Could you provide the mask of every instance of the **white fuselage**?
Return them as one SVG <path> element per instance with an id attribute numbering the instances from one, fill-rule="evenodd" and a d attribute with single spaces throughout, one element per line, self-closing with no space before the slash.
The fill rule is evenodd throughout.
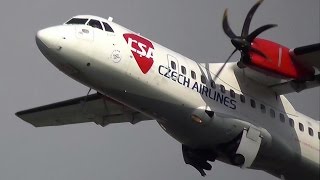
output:
<path id="1" fill-rule="evenodd" d="M 223 64 L 205 63 L 201 64 L 187 58 L 137 34 L 112 22 L 106 20 L 115 32 L 108 32 L 85 25 L 61 25 L 39 31 L 37 35 L 37 43 L 43 54 L 57 67 L 67 75 L 105 95 L 110 97 L 155 119 L 166 132 L 181 143 L 193 148 L 208 148 L 216 150 L 219 154 L 218 159 L 228 163 L 227 154 L 220 148 L 237 137 L 245 129 L 253 127 L 261 131 L 262 143 L 257 156 L 250 168 L 263 170 L 278 177 L 282 175 L 288 179 L 311 179 L 319 177 L 319 123 L 312 119 L 297 112 L 284 96 L 278 96 L 273 92 L 265 87 L 247 78 L 234 63 L 228 63 L 218 78 L 214 76 Z M 213 118 L 203 118 L 200 123 L 191 118 L 194 113 L 199 117 L 205 109 L 215 113 Z M 313 130 L 313 135 L 309 134 L 309 128 Z M 303 131 L 298 128 L 303 125 Z M 195 78 L 191 72 L 195 73 Z"/>

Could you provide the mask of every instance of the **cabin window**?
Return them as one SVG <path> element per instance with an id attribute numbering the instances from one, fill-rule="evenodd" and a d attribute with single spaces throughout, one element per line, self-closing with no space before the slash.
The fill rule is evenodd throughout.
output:
<path id="1" fill-rule="evenodd" d="M 186 68 L 183 66 L 181 66 L 181 70 L 182 74 L 186 75 Z"/>
<path id="2" fill-rule="evenodd" d="M 212 79 L 211 82 L 211 86 L 214 90 L 216 87 L 216 85 L 214 81 Z"/>
<path id="3" fill-rule="evenodd" d="M 105 31 L 111 32 L 115 32 L 114 31 L 110 26 L 108 23 L 104 22 L 102 22 L 104 27 Z"/>
<path id="4" fill-rule="evenodd" d="M 102 26 L 100 22 L 100 21 L 92 19 L 91 19 L 88 24 L 90 26 L 94 28 L 97 28 L 102 30 Z"/>
<path id="5" fill-rule="evenodd" d="M 318 132 L 318 138 L 320 141 L 320 132 Z"/>
<path id="6" fill-rule="evenodd" d="M 301 123 L 299 123 L 299 129 L 302 133 L 304 130 L 304 125 Z"/>
<path id="7" fill-rule="evenodd" d="M 313 136 L 314 134 L 313 130 L 310 126 L 308 129 L 308 131 L 310 136 Z"/>
<path id="8" fill-rule="evenodd" d="M 225 87 L 222 85 L 220 85 L 220 91 L 223 93 L 225 93 Z"/>
<path id="9" fill-rule="evenodd" d="M 65 23 L 68 24 L 85 24 L 88 20 L 89 19 L 79 18 L 73 18 L 67 22 Z"/>
<path id="10" fill-rule="evenodd" d="M 201 75 L 201 82 L 204 84 L 206 84 L 206 77 L 203 75 Z"/>
<path id="11" fill-rule="evenodd" d="M 275 118 L 275 111 L 272 109 L 270 109 L 270 116 L 273 118 Z"/>
<path id="12" fill-rule="evenodd" d="M 230 96 L 233 98 L 235 98 L 235 93 L 231 88 L 230 92 Z"/>
<path id="13" fill-rule="evenodd" d="M 193 71 L 191 71 L 191 77 L 194 79 L 196 79 L 196 73 Z"/>
<path id="14" fill-rule="evenodd" d="M 294 120 L 290 118 L 289 119 L 289 125 L 292 127 L 294 127 Z"/>
<path id="15" fill-rule="evenodd" d="M 243 103 L 245 103 L 245 96 L 241 94 L 240 95 L 240 101 Z"/>
<path id="16" fill-rule="evenodd" d="M 171 61 L 171 68 L 174 70 L 176 70 L 176 63 L 173 61 Z"/>
<path id="17" fill-rule="evenodd" d="M 256 107 L 256 103 L 255 100 L 251 99 L 250 98 L 250 103 L 252 108 L 255 108 Z"/>
<path id="18" fill-rule="evenodd" d="M 285 118 L 284 114 L 280 113 L 279 115 L 280 119 L 281 122 L 285 122 Z"/>
<path id="19" fill-rule="evenodd" d="M 266 113 L 266 109 L 265 105 L 261 104 L 260 105 L 261 112 L 265 114 Z"/>

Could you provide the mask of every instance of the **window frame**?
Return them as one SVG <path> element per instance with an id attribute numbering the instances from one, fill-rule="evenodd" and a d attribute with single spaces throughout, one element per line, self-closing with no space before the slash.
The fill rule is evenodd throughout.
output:
<path id="1" fill-rule="evenodd" d="M 240 100 L 242 103 L 246 103 L 246 97 L 242 94 L 240 94 Z"/>
<path id="2" fill-rule="evenodd" d="M 196 80 L 196 75 L 195 71 L 191 70 L 191 78 L 195 80 Z"/>
<path id="3" fill-rule="evenodd" d="M 285 117 L 283 113 L 279 113 L 279 117 L 281 122 L 284 123 L 285 123 Z"/>
<path id="4" fill-rule="evenodd" d="M 269 113 L 271 118 L 275 118 L 276 116 L 275 110 L 271 108 L 270 107 Z"/>
<path id="5" fill-rule="evenodd" d="M 202 78 L 200 78 L 202 83 L 205 84 L 206 84 L 207 80 L 207 78 L 203 75 L 199 76 Z"/>
<path id="6" fill-rule="evenodd" d="M 225 94 L 226 90 L 224 85 L 220 84 L 220 92 L 224 94 Z"/>
<path id="7" fill-rule="evenodd" d="M 295 124 L 295 123 L 293 119 L 291 118 L 289 118 L 289 124 L 293 129 Z"/>
<path id="8" fill-rule="evenodd" d="M 252 108 L 256 108 L 256 101 L 254 99 L 250 99 L 250 105 Z"/>
<path id="9" fill-rule="evenodd" d="M 314 132 L 312 128 L 310 127 L 308 127 L 308 131 L 309 135 L 313 137 L 314 136 Z"/>
<path id="10" fill-rule="evenodd" d="M 260 104 L 260 109 L 263 114 L 266 114 L 266 106 L 264 104 Z"/>
<path id="11" fill-rule="evenodd" d="M 181 70 L 182 74 L 186 75 L 186 71 L 187 73 L 186 68 L 186 67 L 182 65 L 181 66 Z"/>
<path id="12" fill-rule="evenodd" d="M 87 21 L 86 25 L 87 25 L 93 28 L 99 29 L 103 31 L 104 31 L 104 28 L 101 22 L 101 21 L 94 19 L 89 19 L 91 20 Z M 94 21 L 99 22 L 101 28 L 97 27 L 95 27 L 91 25 L 90 24 L 91 21 Z"/>
<path id="13" fill-rule="evenodd" d="M 302 132 L 304 132 L 304 126 L 300 121 L 299 123 L 299 130 Z"/>
<path id="14" fill-rule="evenodd" d="M 211 88 L 216 89 L 216 84 L 214 80 L 211 80 L 210 84 Z"/>
<path id="15" fill-rule="evenodd" d="M 230 89 L 230 96 L 231 98 L 235 98 L 236 93 L 235 92 L 234 90 Z"/>
<path id="16" fill-rule="evenodd" d="M 172 61 L 170 61 L 170 65 L 171 69 L 176 70 L 177 68 L 176 62 Z"/>
<path id="17" fill-rule="evenodd" d="M 88 21 L 90 19 L 86 18 L 79 18 L 76 17 L 72 18 L 65 23 L 65 24 L 72 25 L 85 25 Z M 69 23 L 70 21 L 75 20 L 77 19 L 78 20 L 87 20 L 83 23 Z"/>
<path id="18" fill-rule="evenodd" d="M 104 28 L 104 31 L 109 32 L 114 32 L 114 31 L 111 26 L 107 23 L 102 21 L 102 24 Z M 106 29 L 106 27 L 107 27 L 107 28 Z"/>

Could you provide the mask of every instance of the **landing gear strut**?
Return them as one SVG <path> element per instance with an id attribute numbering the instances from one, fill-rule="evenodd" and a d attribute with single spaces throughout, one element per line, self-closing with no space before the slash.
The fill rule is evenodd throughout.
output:
<path id="1" fill-rule="evenodd" d="M 212 166 L 207 162 L 210 161 L 214 162 L 216 158 L 216 157 L 215 153 L 210 150 L 206 150 L 200 149 L 202 150 L 197 149 L 193 149 L 188 147 L 184 145 L 182 145 L 182 151 L 185 163 L 190 165 L 192 166 L 200 172 L 201 176 L 205 176 L 206 174 L 204 170 L 211 170 L 212 168 Z"/>

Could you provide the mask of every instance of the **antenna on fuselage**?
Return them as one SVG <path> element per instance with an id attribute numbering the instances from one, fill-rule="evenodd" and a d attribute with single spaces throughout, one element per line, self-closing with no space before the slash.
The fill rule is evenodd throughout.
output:
<path id="1" fill-rule="evenodd" d="M 113 21 L 113 17 L 108 17 L 108 19 L 107 20 L 111 22 Z"/>

